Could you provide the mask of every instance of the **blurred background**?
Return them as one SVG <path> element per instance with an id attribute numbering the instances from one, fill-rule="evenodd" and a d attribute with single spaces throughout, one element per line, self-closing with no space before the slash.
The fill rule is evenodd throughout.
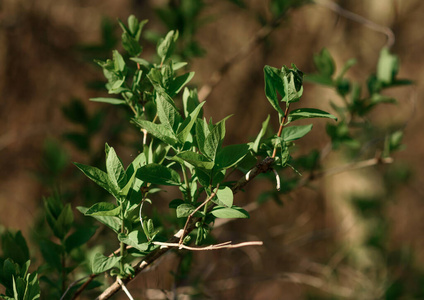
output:
<path id="1" fill-rule="evenodd" d="M 209 82 L 212 75 L 229 60 L 233 62 L 207 97 L 205 116 L 216 121 L 230 114 L 235 114 L 227 122 L 227 143 L 246 143 L 256 136 L 269 113 L 277 131 L 277 119 L 264 95 L 263 65 L 279 67 L 293 63 L 305 73 L 314 73 L 313 55 L 325 47 L 332 53 L 338 69 L 350 58 L 357 58 L 357 63 L 348 73 L 349 78 L 362 83 L 375 70 L 381 48 L 386 44 L 386 35 L 337 14 L 324 5 L 312 4 L 288 11 L 280 25 L 244 55 L 231 59 L 261 31 L 261 19 L 270 15 L 267 1 L 149 1 L 1 0 L 0 8 L 0 224 L 6 228 L 20 229 L 29 240 L 40 225 L 44 197 L 58 190 L 75 206 L 94 202 L 104 194 L 76 171 L 72 161 L 102 166 L 104 142 L 118 149 L 125 165 L 137 154 L 138 132 L 127 122 L 128 112 L 117 107 L 87 101 L 92 97 L 105 96 L 102 72 L 92 60 L 110 58 L 112 49 L 121 49 L 118 19 L 126 20 L 130 14 L 149 21 L 145 28 L 143 57 L 150 58 L 155 53 L 155 40 L 174 27 L 179 27 L 182 44 L 179 54 L 196 74 L 191 84 L 200 87 Z M 343 172 L 314 181 L 308 186 L 279 196 L 277 201 L 266 201 L 251 211 L 251 219 L 232 221 L 217 228 L 213 233 L 217 241 L 263 240 L 265 246 L 193 254 L 183 279 L 172 276 L 180 261 L 175 253 L 166 256 L 156 269 L 140 276 L 129 288 L 142 299 L 172 299 L 171 290 L 180 294 L 201 293 L 200 298 L 223 299 L 424 299 L 424 171 L 422 167 L 424 145 L 421 124 L 424 71 L 423 2 L 419 0 L 345 0 L 336 2 L 343 8 L 393 30 L 396 39 L 391 51 L 400 57 L 399 77 L 415 80 L 414 86 L 395 88 L 389 93 L 400 102 L 395 105 L 382 105 L 370 117 L 380 127 L 405 126 L 405 149 L 395 155 L 393 164 Z M 333 112 L 328 100 L 339 101 L 332 90 L 305 83 L 302 107 L 314 107 Z M 326 120 L 317 120 L 312 132 L 298 143 L 298 156 L 324 147 L 331 141 L 325 132 Z M 241 206 L 253 203 L 265 192 L 273 188 L 269 181 L 259 179 L 235 198 Z M 344 164 L 343 157 L 331 153 L 323 163 L 324 169 Z"/>

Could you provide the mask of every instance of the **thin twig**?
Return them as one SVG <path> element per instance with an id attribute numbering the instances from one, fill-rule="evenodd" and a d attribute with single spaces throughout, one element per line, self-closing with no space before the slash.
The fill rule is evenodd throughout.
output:
<path id="1" fill-rule="evenodd" d="M 128 290 L 125 285 L 119 277 L 118 276 L 117 281 L 121 286 L 121 287 L 130 300 L 134 300 L 134 299 Z"/>
<path id="2" fill-rule="evenodd" d="M 215 197 L 217 192 L 219 188 L 219 184 L 218 184 L 214 192 L 200 205 L 189 215 L 186 222 L 183 231 L 183 235 L 182 233 L 179 243 L 181 247 L 187 231 L 187 227 L 190 221 L 195 214 L 197 212 L 204 206 L 208 203 Z"/>
<path id="3" fill-rule="evenodd" d="M 230 249 L 243 247 L 248 246 L 263 246 L 263 241 L 244 242 L 236 244 L 231 244 L 230 240 L 229 242 L 221 243 L 216 245 L 212 245 L 203 247 L 194 247 L 183 245 L 181 245 L 178 243 L 154 242 L 152 244 L 159 245 L 162 247 L 177 247 L 180 249 L 184 249 L 194 251 L 216 250 L 223 249 Z"/>
<path id="4" fill-rule="evenodd" d="M 393 32 L 389 27 L 385 26 L 375 23 L 368 19 L 343 8 L 334 2 L 323 0 L 314 0 L 317 4 L 325 7 L 346 18 L 364 25 L 372 30 L 385 34 L 387 38 L 386 47 L 390 48 L 394 45 L 395 41 L 395 36 Z"/>

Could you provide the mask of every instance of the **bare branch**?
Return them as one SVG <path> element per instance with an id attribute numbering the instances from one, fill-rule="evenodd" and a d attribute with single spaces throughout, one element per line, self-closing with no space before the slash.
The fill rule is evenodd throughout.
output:
<path id="1" fill-rule="evenodd" d="M 180 249 L 184 249 L 194 251 L 216 250 L 223 249 L 230 249 L 243 247 L 248 246 L 262 246 L 264 242 L 260 241 L 244 242 L 236 244 L 232 244 L 230 241 L 222 243 L 216 245 L 212 245 L 203 247 L 192 247 L 177 243 L 155 242 L 152 244 L 159 245 L 162 247 L 177 247 Z"/>

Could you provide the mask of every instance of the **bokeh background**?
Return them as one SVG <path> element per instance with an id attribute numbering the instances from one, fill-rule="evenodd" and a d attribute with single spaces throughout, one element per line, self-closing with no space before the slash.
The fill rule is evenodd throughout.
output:
<path id="1" fill-rule="evenodd" d="M 424 299 L 424 173 L 423 169 L 424 147 L 421 121 L 423 117 L 424 43 L 423 34 L 424 1 L 416 0 L 346 0 L 337 2 L 344 8 L 393 30 L 396 40 L 392 50 L 401 60 L 400 77 L 415 80 L 415 86 L 394 89 L 391 93 L 400 101 L 397 105 L 386 105 L 373 112 L 372 120 L 382 126 L 405 125 L 405 150 L 395 154 L 395 164 L 345 172 L 315 181 L 309 186 L 279 197 L 283 205 L 269 200 L 251 212 L 251 219 L 231 222 L 217 228 L 213 235 L 219 241 L 263 240 L 264 246 L 216 252 L 195 253 L 189 274 L 176 285 L 172 273 L 179 262 L 177 254 L 167 255 L 152 272 L 140 276 L 129 288 L 142 299 L 166 299 L 172 290 L 182 294 L 198 289 L 212 299 Z M 53 187 L 65 190 L 74 207 L 88 197 L 96 198 L 96 194 L 83 188 L 81 182 L 88 181 L 74 171 L 71 161 L 85 162 L 100 161 L 105 141 L 119 149 L 119 154 L 126 163 L 137 153 L 133 146 L 138 138 L 135 130 L 125 124 L 126 112 L 115 107 L 89 102 L 88 98 L 106 95 L 101 89 L 102 73 L 91 59 L 110 57 L 112 49 L 119 48 L 120 31 L 115 19 L 126 20 L 131 13 L 142 19 L 148 19 L 144 55 L 151 58 L 156 46 L 149 41 L 169 30 L 158 16 L 157 10 L 169 5 L 168 1 L 146 1 L 2 0 L 0 6 L 0 224 L 7 228 L 21 229 L 27 238 L 33 235 L 43 207 L 42 198 L 52 193 Z M 359 62 L 348 73 L 350 78 L 362 82 L 375 70 L 380 50 L 386 43 L 385 35 L 338 15 L 322 5 L 308 5 L 289 12 L 283 22 L 265 41 L 260 43 L 231 67 L 208 97 L 204 115 L 218 120 L 230 114 L 235 114 L 228 122 L 227 142 L 248 142 L 259 132 L 261 124 L 272 111 L 263 93 L 263 65 L 277 66 L 294 64 L 306 74 L 314 72 L 312 56 L 324 47 L 329 49 L 339 67 L 351 57 Z M 251 40 L 262 27 L 255 17 L 257 12 L 268 15 L 266 1 L 246 1 L 248 8 L 242 8 L 228 1 L 204 1 L 205 6 L 194 19 L 202 24 L 193 35 L 195 43 L 191 50 L 202 55 L 190 59 L 190 68 L 197 73 L 192 83 L 200 87 L 208 81 L 213 73 Z M 306 83 L 302 105 L 332 111 L 328 101 L 338 99 L 330 90 Z M 330 140 L 325 133 L 325 121 L 317 121 L 311 134 L 299 143 L 299 154 L 324 147 Z M 272 187 L 269 182 L 259 180 L 236 198 L 240 205 L 254 203 L 259 195 Z M 338 155 L 330 155 L 323 164 L 329 168 L 344 163 Z M 370 236 L 379 236 L 378 247 L 369 243 Z"/>

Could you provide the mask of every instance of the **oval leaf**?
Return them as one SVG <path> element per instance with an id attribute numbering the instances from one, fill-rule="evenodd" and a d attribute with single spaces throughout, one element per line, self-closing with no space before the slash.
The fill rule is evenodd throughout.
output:
<path id="1" fill-rule="evenodd" d="M 158 164 L 152 163 L 138 169 L 136 177 L 142 181 L 154 184 L 165 185 L 180 185 L 181 182 L 179 174 L 174 170 Z"/>
<path id="2" fill-rule="evenodd" d="M 239 207 L 235 206 L 234 206 L 230 208 L 222 206 L 215 206 L 211 212 L 215 217 L 220 218 L 249 218 L 249 214 L 243 209 Z"/>

